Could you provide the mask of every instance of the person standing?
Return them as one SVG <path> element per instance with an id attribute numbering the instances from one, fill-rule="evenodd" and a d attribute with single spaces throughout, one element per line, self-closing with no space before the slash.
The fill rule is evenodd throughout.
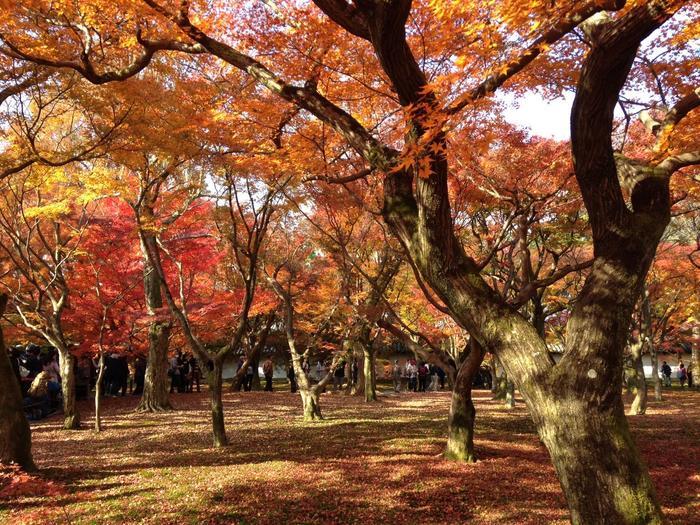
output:
<path id="1" fill-rule="evenodd" d="M 338 388 L 342 389 L 344 383 L 345 373 L 345 363 L 341 361 L 337 366 L 334 372 L 334 380 L 333 389 L 335 392 Z"/>
<path id="2" fill-rule="evenodd" d="M 273 361 L 268 357 L 263 364 L 263 372 L 265 379 L 265 386 L 264 390 L 271 392 L 273 391 L 272 382 L 273 381 L 274 365 Z"/>
<path id="3" fill-rule="evenodd" d="M 436 372 L 438 379 L 440 387 L 440 390 L 444 390 L 445 386 L 445 382 L 446 374 L 442 367 L 438 366 L 436 368 Z"/>
<path id="4" fill-rule="evenodd" d="M 137 356 L 134 362 L 134 376 L 135 388 L 132 395 L 141 395 L 143 392 L 145 381 L 145 374 L 147 365 L 146 360 L 141 356 Z"/>
<path id="5" fill-rule="evenodd" d="M 291 393 L 295 393 L 297 390 L 297 386 L 293 364 L 290 364 L 288 369 L 287 376 L 289 380 Z"/>
<path id="6" fill-rule="evenodd" d="M 671 386 L 671 375 L 672 371 L 671 368 L 666 361 L 663 361 L 662 367 L 661 368 L 661 372 L 664 386 L 669 387 Z"/>
<path id="7" fill-rule="evenodd" d="M 180 374 L 180 382 L 178 386 L 178 393 L 184 393 L 188 391 L 189 362 L 186 355 L 184 355 L 180 352 L 178 352 L 177 364 Z"/>
<path id="8" fill-rule="evenodd" d="M 683 388 L 685 385 L 687 378 L 687 371 L 682 361 L 680 361 L 679 364 L 679 369 L 677 373 L 681 388 Z"/>
<path id="9" fill-rule="evenodd" d="M 199 362 L 195 356 L 191 354 L 189 361 L 191 379 L 190 384 L 190 392 L 192 392 L 195 384 L 196 384 L 197 393 L 201 392 L 200 386 L 201 376 L 202 376 L 201 369 L 199 365 Z"/>
<path id="10" fill-rule="evenodd" d="M 237 366 L 237 371 L 236 373 L 240 378 L 236 386 L 236 391 L 240 392 L 243 388 L 245 383 L 245 373 L 242 374 L 241 371 L 245 363 L 245 360 L 243 356 L 241 356 L 238 361 Z"/>
<path id="11" fill-rule="evenodd" d="M 418 368 L 418 373 L 419 391 L 424 392 L 426 391 L 426 385 L 428 374 L 428 370 L 426 365 L 423 361 Z"/>
<path id="12" fill-rule="evenodd" d="M 171 377 L 171 384 L 170 393 L 172 393 L 177 389 L 179 392 L 180 388 L 180 369 L 178 365 L 180 352 L 179 349 L 177 355 L 172 357 L 170 360 L 169 373 Z"/>
<path id="13" fill-rule="evenodd" d="M 415 392 L 417 391 L 417 366 L 413 360 L 409 360 L 406 365 L 406 375 L 408 379 L 408 390 Z"/>
<path id="14" fill-rule="evenodd" d="M 401 367 L 397 358 L 394 362 L 392 370 L 392 376 L 394 391 L 398 393 L 401 387 Z"/>
<path id="15" fill-rule="evenodd" d="M 245 375 L 244 382 L 244 391 L 251 391 L 254 375 L 254 369 L 253 364 L 251 359 L 248 364 Z"/>

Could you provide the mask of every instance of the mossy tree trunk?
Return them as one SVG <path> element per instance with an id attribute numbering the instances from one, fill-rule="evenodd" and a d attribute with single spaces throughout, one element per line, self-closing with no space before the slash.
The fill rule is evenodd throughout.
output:
<path id="1" fill-rule="evenodd" d="M 480 265 L 465 253 L 455 233 L 449 199 L 449 170 L 445 154 L 429 156 L 429 176 L 423 175 L 418 167 L 388 169 L 384 182 L 384 218 L 409 255 L 423 280 L 449 309 L 454 318 L 486 349 L 496 355 L 523 397 L 555 465 L 574 525 L 600 523 L 631 524 L 663 522 L 662 515 L 647 471 L 630 436 L 624 414 L 621 389 L 622 355 L 634 308 L 659 241 L 670 217 L 668 179 L 642 175 L 630 181 L 631 205 L 625 203 L 611 141 L 614 110 L 641 41 L 669 18 L 678 5 L 667 9 L 659 4 L 659 10 L 651 10 L 646 5 L 633 8 L 617 19 L 602 19 L 583 65 L 572 110 L 572 145 L 575 173 L 589 217 L 594 245 L 594 262 L 568 319 L 564 356 L 555 364 L 537 330 L 502 298 L 482 277 Z M 381 9 L 368 7 L 365 31 L 402 105 L 426 109 L 412 112 L 408 133 L 425 141 L 423 152 L 447 149 L 447 138 L 429 122 L 440 106 L 406 41 L 403 23 L 410 12 L 401 2 L 381 2 Z"/>
<path id="2" fill-rule="evenodd" d="M 476 411 L 471 397 L 473 380 L 485 355 L 481 347 L 473 339 L 471 350 L 460 366 L 454 382 L 448 422 L 448 438 L 444 458 L 451 460 L 470 463 L 476 460 L 474 449 L 474 427 Z"/>
<path id="3" fill-rule="evenodd" d="M 170 321 L 156 318 L 156 314 L 163 306 L 163 301 L 160 280 L 147 255 L 147 250 L 157 251 L 157 240 L 154 234 L 144 230 L 141 234 L 141 244 L 144 260 L 144 288 L 147 313 L 153 318 L 149 327 L 148 337 L 149 344 L 147 365 L 142 396 L 136 410 L 144 412 L 157 412 L 172 410 L 169 396 L 168 355 L 171 326 Z M 144 215 L 148 218 L 149 214 L 144 211 Z"/>
<path id="4" fill-rule="evenodd" d="M 36 468 L 33 461 L 31 450 L 31 431 L 25 415 L 21 390 L 13 370 L 5 345 L 1 325 L 0 328 L 0 464 L 7 464 L 14 463 L 26 470 L 32 470 Z M 7 295 L 0 295 L 0 319 L 4 313 L 7 302 Z"/>
<path id="5" fill-rule="evenodd" d="M 659 524 L 663 522 L 653 486 L 630 433 L 621 403 L 617 403 L 607 411 L 592 410 L 590 405 L 575 397 L 566 396 L 558 400 L 554 399 L 536 415 L 540 437 L 549 451 L 561 484 L 569 504 L 572 523 L 581 525 L 596 524 Z"/>

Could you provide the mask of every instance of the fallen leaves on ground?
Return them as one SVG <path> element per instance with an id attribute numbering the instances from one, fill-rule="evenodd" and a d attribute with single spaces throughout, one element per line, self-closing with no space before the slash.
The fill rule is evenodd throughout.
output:
<path id="1" fill-rule="evenodd" d="M 104 401 L 104 432 L 97 434 L 87 429 L 90 403 L 82 404 L 85 431 L 60 431 L 60 416 L 33 425 L 34 456 L 41 473 L 35 476 L 10 472 L 0 478 L 0 521 L 17 524 L 56 523 L 250 524 L 345 523 L 442 524 L 567 524 L 566 505 L 547 453 L 537 437 L 522 402 L 515 410 L 506 410 L 485 391 L 476 391 L 477 419 L 476 449 L 480 459 L 475 465 L 456 464 L 442 459 L 449 393 L 386 395 L 375 405 L 341 394 L 322 395 L 323 422 L 301 422 L 299 396 L 280 392 L 227 393 L 225 397 L 227 432 L 231 445 L 223 449 L 211 449 L 207 394 L 174 394 L 175 413 L 135 414 L 136 397 L 109 399 Z M 651 402 L 647 415 L 630 418 L 634 434 L 650 469 L 666 515 L 673 523 L 700 523 L 699 431 L 700 395 L 688 392 L 670 392 L 663 402 Z"/>

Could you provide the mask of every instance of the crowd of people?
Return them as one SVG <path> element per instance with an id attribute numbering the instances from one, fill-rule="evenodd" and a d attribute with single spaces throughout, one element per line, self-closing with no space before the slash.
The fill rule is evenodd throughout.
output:
<path id="1" fill-rule="evenodd" d="M 184 353 L 180 350 L 176 350 L 176 355 L 170 359 L 169 364 L 168 374 L 171 379 L 170 393 L 176 392 L 181 393 L 192 393 L 196 387 L 196 393 L 201 391 L 202 372 L 198 360 L 190 353 Z"/>
<path id="2" fill-rule="evenodd" d="M 20 386 L 26 413 L 30 420 L 39 420 L 58 410 L 62 403 L 61 383 L 62 379 L 57 349 L 51 347 L 29 344 L 25 346 L 17 345 L 10 348 L 9 356 L 13 371 Z M 143 392 L 146 367 L 146 360 L 142 357 L 127 358 L 127 354 L 115 353 L 104 355 L 104 370 L 102 378 L 102 394 L 108 397 L 112 396 L 139 395 Z M 74 361 L 75 386 L 77 399 L 84 399 L 96 388 L 99 365 L 97 358 L 82 357 Z"/>
<path id="3" fill-rule="evenodd" d="M 13 370 L 21 387 L 26 412 L 30 419 L 40 419 L 55 411 L 61 404 L 61 373 L 57 350 L 51 347 L 40 347 L 34 344 L 23 346 L 16 345 L 10 348 L 10 358 Z M 445 390 L 448 377 L 445 371 L 437 365 L 409 358 L 402 365 L 397 358 L 386 363 L 383 370 L 384 380 L 391 383 L 395 392 L 421 392 Z M 126 354 L 111 353 L 104 356 L 104 370 L 102 380 L 102 391 L 105 396 L 141 395 L 144 388 L 147 360 L 142 356 L 130 357 Z M 198 360 L 191 354 L 178 350 L 169 361 L 168 375 L 171 380 L 170 392 L 187 393 L 201 391 L 202 371 Z M 99 364 L 95 359 L 83 358 L 75 360 L 76 395 L 79 399 L 86 397 L 96 386 Z M 332 371 L 332 388 L 335 392 L 358 384 L 360 372 L 358 359 L 340 361 Z M 332 362 L 319 360 L 314 367 L 307 359 L 302 362 L 302 369 L 311 382 L 320 382 L 327 374 Z M 247 363 L 242 356 L 238 363 L 237 372 L 246 367 L 238 384 L 240 390 L 250 391 L 258 373 L 253 363 Z M 275 364 L 271 357 L 266 357 L 261 366 L 265 382 L 264 391 L 273 391 Z M 680 360 L 674 374 L 680 386 L 693 387 L 693 372 Z M 475 378 L 473 386 L 490 388 L 493 380 L 490 370 L 482 365 Z M 664 360 L 659 371 L 664 386 L 671 387 L 674 369 Z M 291 392 L 296 392 L 298 387 L 294 368 L 289 362 L 286 366 L 286 374 Z"/>
<path id="4" fill-rule="evenodd" d="M 682 360 L 679 360 L 679 362 L 676 373 L 676 377 L 682 389 L 686 384 L 691 389 L 694 385 L 694 381 L 692 368 L 690 366 L 686 368 Z M 673 374 L 671 366 L 664 360 L 660 370 L 660 375 L 664 386 L 669 387 L 672 385 L 672 376 Z"/>
<path id="5" fill-rule="evenodd" d="M 392 383 L 394 391 L 421 392 L 444 390 L 447 386 L 447 375 L 444 369 L 434 364 L 408 359 L 402 364 L 396 359 L 392 362 L 387 362 L 383 370 L 383 378 L 387 381 Z M 332 374 L 332 390 L 336 391 L 357 385 L 359 377 L 359 364 L 357 359 L 340 361 L 335 367 Z M 318 383 L 325 377 L 331 364 L 330 360 L 324 361 L 319 359 L 314 366 L 309 360 L 304 360 L 301 368 L 312 383 Z M 242 367 L 247 366 L 238 390 L 248 391 L 252 389 L 254 377 L 256 373 L 253 364 L 246 365 L 246 360 L 242 357 L 238 360 L 237 373 L 242 371 Z M 263 375 L 265 379 L 265 391 L 273 391 L 272 384 L 275 365 L 271 358 L 267 358 L 262 365 Z M 474 382 L 474 386 L 490 388 L 492 380 L 490 370 L 486 367 L 482 367 L 478 372 Z M 286 375 L 291 392 L 296 392 L 298 388 L 296 373 L 292 364 L 288 363 L 286 367 Z"/>

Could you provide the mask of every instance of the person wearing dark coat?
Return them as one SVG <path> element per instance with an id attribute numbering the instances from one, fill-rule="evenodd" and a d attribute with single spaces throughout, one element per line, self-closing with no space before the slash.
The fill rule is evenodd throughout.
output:
<path id="1" fill-rule="evenodd" d="M 297 390 L 297 385 L 296 381 L 294 368 L 292 364 L 289 365 L 287 376 L 290 382 L 290 387 L 291 393 L 295 393 Z"/>
<path id="2" fill-rule="evenodd" d="M 145 376 L 147 364 L 146 359 L 140 356 L 137 356 L 134 363 L 135 375 L 134 373 L 135 388 L 133 394 L 136 395 L 140 395 L 143 393 L 145 380 Z"/>

